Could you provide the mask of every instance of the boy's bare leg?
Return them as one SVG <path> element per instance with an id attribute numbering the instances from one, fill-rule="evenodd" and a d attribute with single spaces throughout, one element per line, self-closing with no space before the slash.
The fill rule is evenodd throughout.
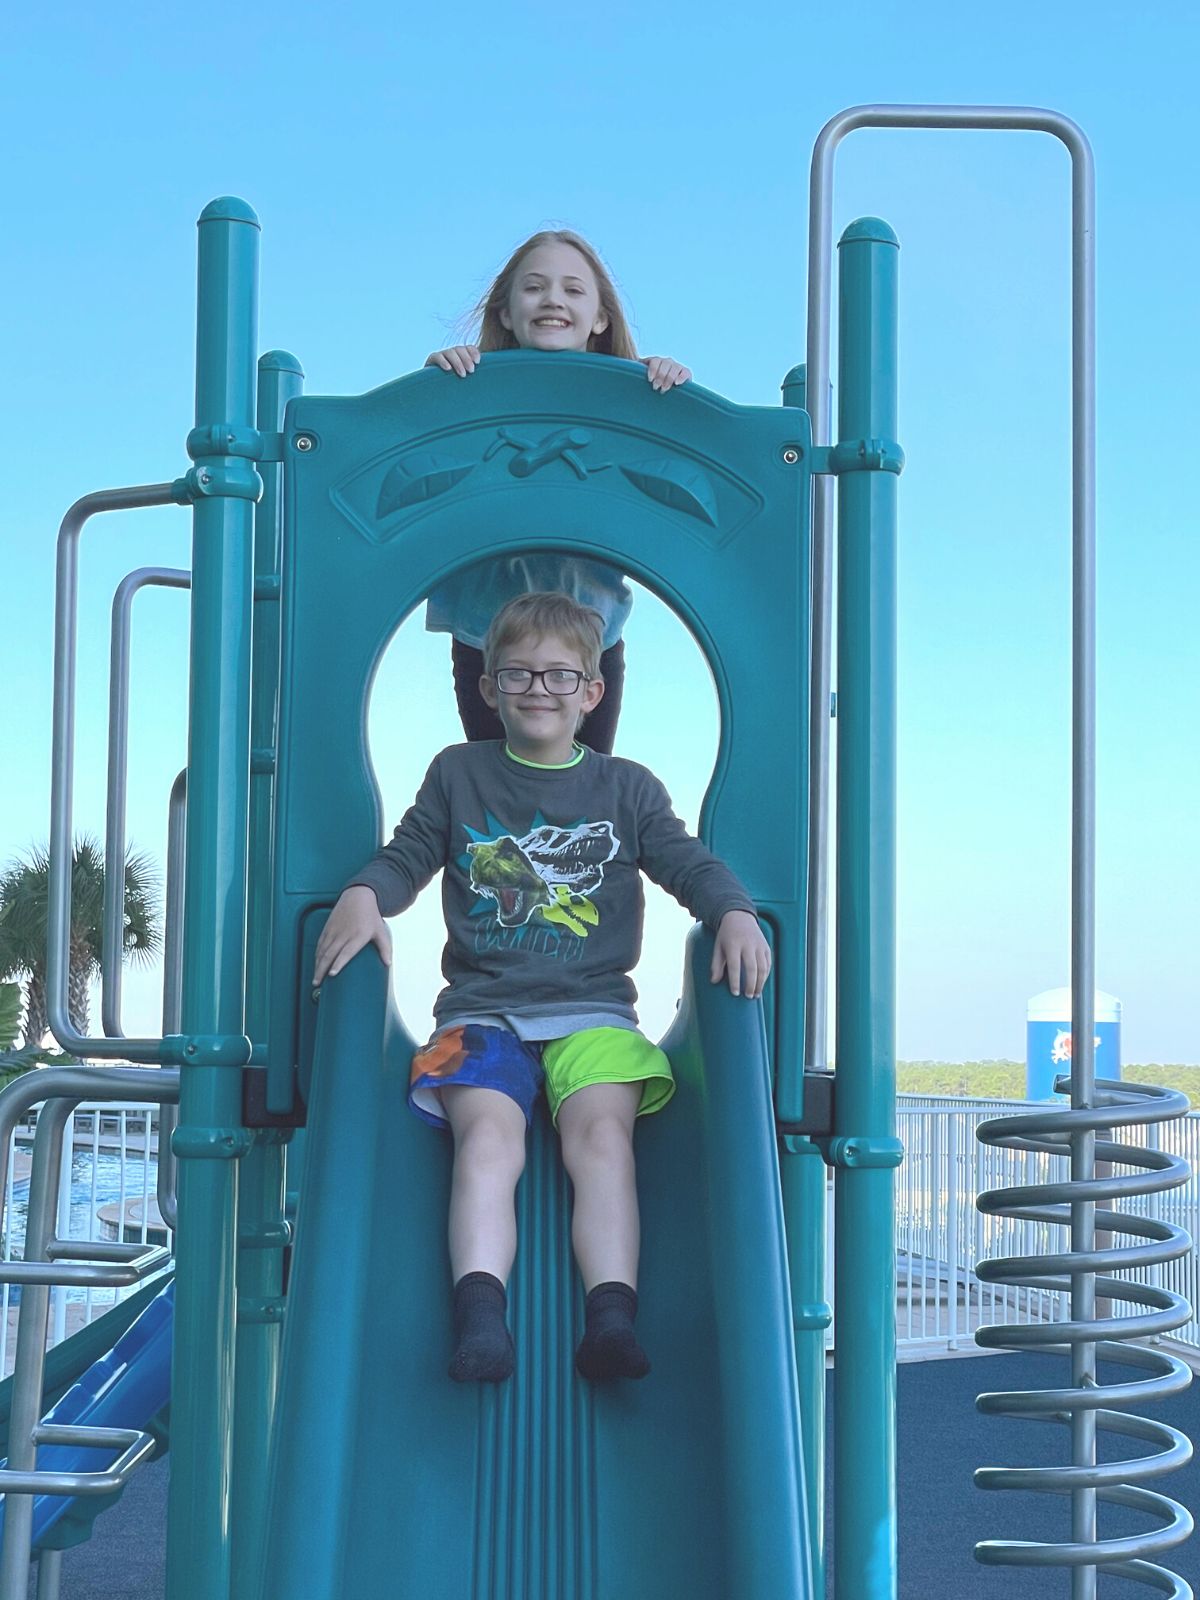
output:
<path id="1" fill-rule="evenodd" d="M 449 1250 L 454 1281 L 469 1272 L 488 1272 L 506 1284 L 516 1251 L 515 1189 L 525 1164 L 526 1118 L 516 1102 L 497 1090 L 473 1087 L 448 1087 L 441 1091 L 442 1105 L 454 1134 L 455 1150 L 449 1216 Z"/>
<path id="2" fill-rule="evenodd" d="M 557 1116 L 564 1162 L 574 1186 L 573 1245 L 586 1292 L 585 1334 L 575 1357 L 581 1375 L 594 1381 L 620 1377 L 644 1377 L 650 1364 L 634 1333 L 640 1229 L 632 1135 L 642 1094 L 642 1083 L 588 1086 L 565 1099 Z"/>
<path id="3" fill-rule="evenodd" d="M 510 1376 L 514 1366 L 513 1345 L 506 1326 L 506 1283 L 515 1257 L 516 1233 L 514 1194 L 525 1160 L 526 1119 L 519 1105 L 499 1091 L 475 1087 L 448 1087 L 442 1091 L 442 1104 L 454 1134 L 455 1148 L 449 1217 L 449 1249 L 455 1289 L 454 1310 L 456 1349 L 448 1372 L 456 1381 L 498 1381 Z"/>
<path id="4" fill-rule="evenodd" d="M 560 1107 L 558 1121 L 564 1163 L 574 1185 L 573 1245 L 586 1292 L 603 1282 L 620 1281 L 636 1289 L 640 1239 L 640 1229 L 633 1148 L 633 1131 L 642 1093 L 642 1083 L 591 1085 L 569 1096 Z"/>

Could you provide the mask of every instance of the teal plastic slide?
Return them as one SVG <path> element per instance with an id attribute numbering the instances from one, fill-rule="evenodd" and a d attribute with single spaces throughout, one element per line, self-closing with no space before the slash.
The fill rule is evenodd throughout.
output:
<path id="1" fill-rule="evenodd" d="M 518 1371 L 506 1385 L 460 1386 L 448 1380 L 450 1281 L 445 1239 L 451 1142 L 416 1119 L 404 1106 L 412 1041 L 398 1023 L 380 960 L 369 948 L 321 992 L 310 1094 L 307 1145 L 285 1337 L 264 1594 L 272 1600 L 311 1594 L 338 1600 L 385 1594 L 398 1600 L 667 1600 L 808 1600 L 810 1592 L 794 1364 L 774 1121 L 762 1008 L 709 983 L 711 936 L 697 929 L 689 943 L 683 1004 L 664 1044 L 679 1082 L 672 1105 L 639 1128 L 637 1146 L 644 1237 L 639 1334 L 654 1364 L 646 1381 L 592 1387 L 576 1376 L 572 1357 L 581 1329 L 582 1294 L 570 1252 L 570 1198 L 553 1131 L 541 1107 L 518 1197 L 520 1248 L 509 1297 Z"/>

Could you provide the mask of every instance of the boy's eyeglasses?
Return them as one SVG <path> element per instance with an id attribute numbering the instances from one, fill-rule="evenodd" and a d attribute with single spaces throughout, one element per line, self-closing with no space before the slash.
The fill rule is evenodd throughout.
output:
<path id="1" fill-rule="evenodd" d="M 509 695 L 525 694 L 532 686 L 535 679 L 540 679 L 545 692 L 555 696 L 568 696 L 574 694 L 584 681 L 591 681 L 583 671 L 567 669 L 536 670 L 521 668 L 500 668 L 495 674 L 495 681 L 500 692 Z"/>

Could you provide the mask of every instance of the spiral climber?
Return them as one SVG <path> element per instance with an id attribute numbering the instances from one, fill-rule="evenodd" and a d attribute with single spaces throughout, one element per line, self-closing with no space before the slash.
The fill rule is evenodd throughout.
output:
<path id="1" fill-rule="evenodd" d="M 983 1412 L 1064 1424 L 1071 1429 L 1071 1465 L 1047 1467 L 986 1467 L 975 1472 L 979 1487 L 1071 1495 L 1071 1539 L 1060 1542 L 991 1539 L 975 1546 L 982 1563 L 1072 1570 L 1072 1600 L 1096 1594 L 1096 1573 L 1120 1576 L 1178 1600 L 1192 1600 L 1192 1587 L 1152 1559 L 1189 1537 L 1193 1520 L 1182 1504 L 1142 1484 L 1188 1463 L 1192 1443 L 1175 1428 L 1128 1413 L 1128 1407 L 1181 1392 L 1191 1382 L 1191 1371 L 1179 1358 L 1138 1341 L 1168 1334 L 1190 1320 L 1188 1301 L 1164 1287 L 1115 1274 L 1162 1266 L 1189 1253 L 1192 1240 L 1182 1226 L 1107 1205 L 1178 1188 L 1190 1178 L 1189 1164 L 1182 1157 L 1113 1139 L 1114 1129 L 1180 1118 L 1189 1110 L 1187 1098 L 1177 1091 L 1114 1080 L 1096 1080 L 1094 1106 L 1057 1108 L 987 1120 L 976 1130 L 979 1141 L 992 1147 L 1070 1158 L 1070 1179 L 986 1191 L 976 1201 L 983 1214 L 1069 1228 L 1068 1248 L 992 1259 L 977 1266 L 981 1281 L 1069 1295 L 1068 1320 L 981 1328 L 976 1336 L 980 1346 L 1068 1354 L 1071 1362 L 1070 1387 L 982 1394 L 976 1403 Z M 1096 1502 L 1142 1512 L 1159 1524 L 1130 1537 L 1100 1537 Z M 1115 1434 L 1146 1446 L 1149 1453 L 1115 1461 L 1097 1460 L 1097 1434 Z M 1098 1360 L 1132 1370 L 1125 1382 L 1100 1382 Z M 1111 1315 L 1112 1302 L 1133 1308 L 1127 1315 Z M 1058 1080 L 1060 1093 L 1070 1089 L 1070 1079 Z M 1104 1235 L 1131 1241 L 1110 1244 Z"/>

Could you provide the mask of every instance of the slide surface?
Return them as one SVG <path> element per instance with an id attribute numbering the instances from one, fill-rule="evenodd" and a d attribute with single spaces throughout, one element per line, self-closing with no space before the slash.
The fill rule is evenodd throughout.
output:
<path id="1" fill-rule="evenodd" d="M 370 948 L 324 988 L 319 1008 L 305 1162 L 287 1316 L 268 1528 L 265 1596 L 461 1600 L 810 1600 L 797 1404 L 776 1148 L 761 1008 L 708 984 L 711 936 L 692 934 L 684 1003 L 666 1041 L 679 1085 L 669 1108 L 639 1125 L 637 1147 L 644 1236 L 638 1328 L 654 1367 L 646 1381 L 593 1387 L 576 1378 L 572 1357 L 581 1329 L 582 1295 L 569 1248 L 569 1185 L 542 1105 L 518 1195 L 520 1246 L 509 1301 L 518 1365 L 513 1381 L 499 1386 L 455 1386 L 445 1374 L 452 1347 L 445 1235 L 451 1141 L 408 1113 L 404 1100 L 412 1044 L 389 1006 L 386 973 Z"/>
<path id="2" fill-rule="evenodd" d="M 157 1294 L 106 1355 L 93 1363 L 42 1419 L 59 1425 L 78 1424 L 111 1428 L 145 1428 L 169 1401 L 170 1387 L 174 1281 Z M 38 1495 L 34 1501 L 33 1529 L 34 1547 L 61 1542 L 49 1536 L 64 1520 L 87 1508 L 81 1526 L 66 1542 L 75 1543 L 88 1536 L 94 1516 L 114 1502 L 117 1495 L 78 1497 Z M 116 1461 L 118 1450 L 52 1445 L 38 1449 L 38 1469 L 73 1472 L 102 1471 Z M 4 1523 L 4 1499 L 0 1496 L 0 1539 Z"/>

